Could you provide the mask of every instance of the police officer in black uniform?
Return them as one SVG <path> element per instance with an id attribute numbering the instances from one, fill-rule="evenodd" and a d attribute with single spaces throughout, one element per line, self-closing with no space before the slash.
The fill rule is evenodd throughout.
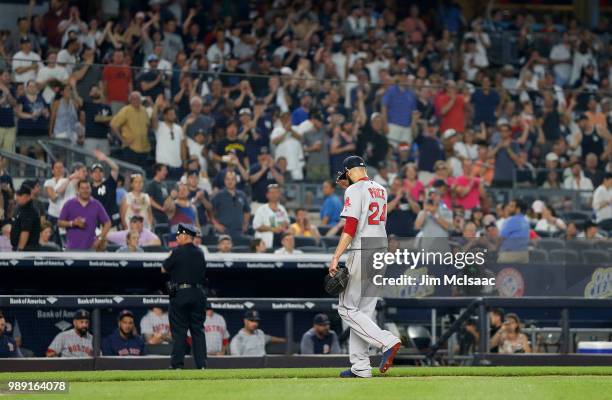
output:
<path id="1" fill-rule="evenodd" d="M 171 358 L 171 368 L 176 369 L 183 368 L 186 346 L 187 332 L 189 328 L 193 341 L 192 352 L 197 369 L 206 368 L 206 346 L 204 328 L 206 305 L 206 300 L 204 288 L 206 263 L 204 255 L 201 249 L 193 244 L 193 239 L 199 233 L 196 227 L 184 224 L 179 224 L 176 236 L 178 246 L 163 263 L 162 272 L 170 274 L 170 280 L 167 284 L 170 298 L 169 319 L 173 342 L 173 346 Z"/>

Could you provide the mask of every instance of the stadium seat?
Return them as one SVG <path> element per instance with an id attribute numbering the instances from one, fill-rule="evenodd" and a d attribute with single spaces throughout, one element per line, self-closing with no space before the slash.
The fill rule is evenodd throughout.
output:
<path id="1" fill-rule="evenodd" d="M 239 245 L 237 246 L 233 246 L 232 248 L 232 252 L 237 253 L 249 253 L 250 251 L 250 247 L 246 245 Z"/>
<path id="2" fill-rule="evenodd" d="M 155 226 L 154 231 L 157 236 L 161 237 L 165 234 L 170 233 L 170 228 L 168 224 L 162 223 L 157 223 Z"/>
<path id="3" fill-rule="evenodd" d="M 583 261 L 587 264 L 596 264 L 607 263 L 611 260 L 608 252 L 604 250 L 598 250 L 594 249 L 592 250 L 585 250 L 581 252 Z"/>
<path id="4" fill-rule="evenodd" d="M 321 240 L 322 244 L 328 249 L 334 249 L 337 245 L 339 241 L 339 237 L 322 237 Z"/>
<path id="5" fill-rule="evenodd" d="M 323 236 L 333 227 L 330 225 L 320 225 L 322 226 L 318 226 L 318 230 L 321 236 Z"/>
<path id="6" fill-rule="evenodd" d="M 316 246 L 301 246 L 299 247 L 296 248 L 306 253 L 326 253 L 326 249 L 324 247 Z"/>
<path id="7" fill-rule="evenodd" d="M 562 239 L 554 238 L 543 238 L 538 241 L 537 246 L 540 249 L 548 251 L 559 249 L 564 249 L 565 247 L 565 243 Z"/>
<path id="8" fill-rule="evenodd" d="M 576 250 L 574 251 L 581 252 L 587 250 L 591 250 L 593 247 L 593 242 L 589 240 L 585 239 L 578 239 L 574 240 L 570 240 L 566 241 L 566 248 L 572 250 Z"/>
<path id="9" fill-rule="evenodd" d="M 599 228 L 604 231 L 608 232 L 612 231 L 612 218 L 610 219 L 605 219 L 598 223 Z"/>
<path id="10" fill-rule="evenodd" d="M 317 242 L 315 238 L 302 236 L 295 236 L 295 245 L 296 247 L 313 246 L 317 246 Z"/>
<path id="11" fill-rule="evenodd" d="M 558 264 L 576 263 L 580 262 L 580 258 L 578 252 L 574 250 L 562 249 L 554 249 L 549 252 L 549 261 Z"/>
<path id="12" fill-rule="evenodd" d="M 407 329 L 407 335 L 413 347 L 417 349 L 419 352 L 423 353 L 429 350 L 432 343 L 431 333 L 424 326 L 418 325 L 409 325 Z"/>
<path id="13" fill-rule="evenodd" d="M 546 251 L 539 249 L 530 249 L 529 252 L 529 262 L 534 262 L 532 263 L 541 262 L 548 262 L 548 254 Z"/>

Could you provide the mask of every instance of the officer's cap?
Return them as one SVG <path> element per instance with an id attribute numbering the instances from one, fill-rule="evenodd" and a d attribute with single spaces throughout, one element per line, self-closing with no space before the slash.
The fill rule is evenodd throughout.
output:
<path id="1" fill-rule="evenodd" d="M 191 225 L 187 224 L 179 224 L 177 230 L 177 236 L 181 234 L 185 234 L 193 237 L 198 236 L 199 232 L 197 228 Z"/>

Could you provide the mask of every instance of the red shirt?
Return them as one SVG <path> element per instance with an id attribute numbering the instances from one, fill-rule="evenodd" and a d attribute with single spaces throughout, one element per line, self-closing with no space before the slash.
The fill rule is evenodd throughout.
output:
<path id="1" fill-rule="evenodd" d="M 471 183 L 470 190 L 466 196 L 462 197 L 457 196 L 455 199 L 455 204 L 462 206 L 466 210 L 470 210 L 480 205 L 480 177 L 474 177 Z M 456 177 L 454 181 L 454 185 L 464 187 L 468 186 L 470 183 L 470 178 L 464 175 Z"/>
<path id="2" fill-rule="evenodd" d="M 103 74 L 103 79 L 106 83 L 107 88 L 106 99 L 109 102 L 115 101 L 122 102 L 127 102 L 129 97 L 130 85 L 132 81 L 132 73 L 130 67 L 123 65 L 108 65 L 104 67 Z"/>
<path id="3" fill-rule="evenodd" d="M 442 110 L 451 100 L 451 96 L 445 93 L 440 93 L 435 100 L 435 109 L 440 118 L 440 132 L 443 132 L 448 129 L 454 129 L 458 132 L 463 132 L 465 125 L 465 100 L 463 96 L 459 94 L 456 95 L 456 99 L 450 110 L 444 115 L 442 115 Z"/>
<path id="4" fill-rule="evenodd" d="M 61 41 L 63 34 L 59 33 L 57 27 L 61 21 L 69 18 L 69 13 L 67 5 L 66 7 L 63 7 L 61 11 L 57 11 L 49 10 L 42 18 L 42 30 L 46 37 L 47 37 L 48 43 L 50 47 L 61 48 Z"/>

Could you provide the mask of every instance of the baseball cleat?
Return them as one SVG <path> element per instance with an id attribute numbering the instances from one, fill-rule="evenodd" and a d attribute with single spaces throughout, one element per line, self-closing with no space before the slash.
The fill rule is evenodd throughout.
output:
<path id="1" fill-rule="evenodd" d="M 341 372 L 339 376 L 342 378 L 360 378 L 360 377 L 352 372 L 351 369 L 347 369 L 347 370 Z"/>
<path id="2" fill-rule="evenodd" d="M 401 342 L 396 344 L 387 350 L 383 353 L 379 369 L 380 373 L 385 373 L 392 365 L 395 357 L 401 347 Z"/>

